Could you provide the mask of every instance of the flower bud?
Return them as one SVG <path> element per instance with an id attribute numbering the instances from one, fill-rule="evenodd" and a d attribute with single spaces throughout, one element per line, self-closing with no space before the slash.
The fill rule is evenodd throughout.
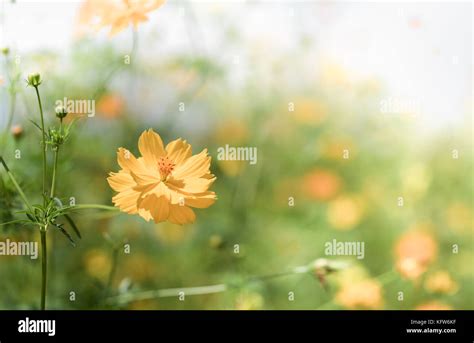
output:
<path id="1" fill-rule="evenodd" d="M 67 116 L 68 113 L 65 108 L 66 107 L 58 106 L 55 111 L 56 115 L 56 117 L 62 120 L 63 119 Z"/>
<path id="2" fill-rule="evenodd" d="M 39 73 L 33 73 L 28 75 L 27 82 L 29 86 L 38 87 L 41 83 L 42 82 L 41 77 Z"/>
<path id="3" fill-rule="evenodd" d="M 2 54 L 6 56 L 7 55 L 8 55 L 10 50 L 9 49 L 8 47 L 2 47 L 4 48 L 0 48 L 2 49 L 0 50 Z"/>
<path id="4" fill-rule="evenodd" d="M 11 129 L 11 133 L 16 140 L 20 139 L 23 134 L 24 131 L 21 125 L 14 125 Z"/>

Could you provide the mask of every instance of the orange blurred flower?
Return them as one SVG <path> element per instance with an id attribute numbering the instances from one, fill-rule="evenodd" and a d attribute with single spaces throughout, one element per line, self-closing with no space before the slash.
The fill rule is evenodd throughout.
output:
<path id="1" fill-rule="evenodd" d="M 23 128 L 22 126 L 17 124 L 18 125 L 14 125 L 11 129 L 11 132 L 14 138 L 16 139 L 20 139 L 24 132 Z"/>
<path id="2" fill-rule="evenodd" d="M 108 180 L 110 187 L 119 193 L 112 199 L 115 205 L 122 211 L 129 214 L 138 214 L 146 220 L 153 219 L 155 223 L 166 221 L 177 224 L 193 223 L 196 215 L 190 207 L 199 208 L 206 208 L 212 205 L 216 199 L 216 194 L 208 190 L 216 178 L 210 171 L 211 158 L 208 156 L 207 149 L 196 155 L 192 156 L 192 146 L 182 139 L 174 140 L 164 147 L 160 136 L 151 129 L 142 133 L 139 140 L 138 145 L 142 157 L 137 158 L 130 152 L 123 148 L 118 148 L 118 163 L 122 169 L 117 173 L 110 173 Z"/>
<path id="3" fill-rule="evenodd" d="M 383 306 L 382 289 L 380 283 L 375 280 L 368 279 L 344 283 L 341 288 L 337 293 L 335 297 L 336 302 L 346 308 L 353 309 L 378 309 Z"/>
<path id="4" fill-rule="evenodd" d="M 416 279 L 427 270 L 428 266 L 436 259 L 437 253 L 437 244 L 432 235 L 425 231 L 409 231 L 401 236 L 395 246 L 396 266 L 402 276 L 409 279 Z"/>
<path id="5" fill-rule="evenodd" d="M 118 117 L 123 111 L 124 107 L 124 101 L 119 95 L 115 94 L 106 94 L 101 97 L 98 102 L 97 107 L 98 112 L 104 117 L 110 119 Z"/>
<path id="6" fill-rule="evenodd" d="M 330 171 L 322 169 L 316 169 L 304 177 L 302 185 L 303 191 L 311 198 L 316 200 L 325 201 L 330 199 L 335 196 L 341 187 L 341 179 L 337 175 Z"/>
<path id="7" fill-rule="evenodd" d="M 452 279 L 450 274 L 446 271 L 437 271 L 432 274 L 428 276 L 425 282 L 425 287 L 429 292 L 434 293 L 451 294 L 455 293 L 458 289 L 458 284 Z"/>
<path id="8" fill-rule="evenodd" d="M 148 13 L 160 7 L 164 2 L 164 0 L 86 0 L 82 5 L 79 11 L 78 18 L 79 25 L 82 29 L 91 27 L 96 30 L 106 27 L 111 27 L 110 36 L 114 35 L 125 29 L 131 25 L 136 29 L 139 23 L 148 21 Z"/>
<path id="9" fill-rule="evenodd" d="M 454 309 L 449 305 L 438 301 L 431 301 L 419 305 L 414 309 L 417 310 L 450 310 Z"/>

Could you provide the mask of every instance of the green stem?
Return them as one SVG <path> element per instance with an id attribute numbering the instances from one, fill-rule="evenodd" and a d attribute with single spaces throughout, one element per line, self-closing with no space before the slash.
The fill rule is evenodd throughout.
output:
<path id="1" fill-rule="evenodd" d="M 46 296 L 47 274 L 47 251 L 46 232 L 46 228 L 40 230 L 41 237 L 42 259 L 42 276 L 41 297 L 41 310 L 45 310 L 46 308 Z"/>
<path id="2" fill-rule="evenodd" d="M 32 212 L 32 207 L 27 198 L 21 187 L 19 185 L 15 178 L 9 169 L 7 165 L 2 156 L 0 156 L 0 162 L 3 166 L 7 173 L 7 174 L 17 190 L 24 203 L 31 212 Z"/>
<path id="3" fill-rule="evenodd" d="M 38 86 L 34 86 L 35 89 L 38 101 L 40 112 L 41 121 L 42 137 L 42 148 L 43 152 L 42 156 L 43 174 L 43 189 L 42 193 L 44 201 L 44 205 L 46 205 L 46 196 L 45 198 L 46 192 L 46 162 L 47 164 L 46 155 L 46 134 L 44 124 L 44 118 L 41 100 L 38 88 Z"/>
<path id="4" fill-rule="evenodd" d="M 112 259 L 112 264 L 107 283 L 105 290 L 105 293 L 106 297 L 110 295 L 110 292 L 114 278 L 116 273 L 118 262 L 119 251 L 119 247 L 115 247 L 113 248 Z"/>
<path id="5" fill-rule="evenodd" d="M 59 145 L 54 152 L 54 161 L 52 179 L 52 183 L 51 187 L 50 198 L 53 198 L 55 194 L 56 178 L 58 161 L 59 151 Z"/>
<path id="6" fill-rule="evenodd" d="M 155 290 L 138 293 L 134 293 L 122 294 L 115 297 L 109 298 L 109 300 L 116 300 L 119 304 L 123 304 L 135 301 L 146 300 L 158 298 L 171 297 L 175 297 L 179 296 L 181 292 L 185 295 L 198 295 L 213 294 L 223 292 L 227 290 L 228 286 L 225 284 L 215 284 L 217 285 L 212 285 L 196 287 L 178 288 L 174 288 Z"/>
<path id="7" fill-rule="evenodd" d="M 6 146 L 6 141 L 10 130 L 12 126 L 14 113 L 15 109 L 16 99 L 16 95 L 17 94 L 12 91 L 10 103 L 10 107 L 8 119 L 7 124 L 5 128 L 4 133 L 2 137 L 2 143 L 0 148 L 0 152 L 2 155 L 4 151 Z"/>
<path id="8" fill-rule="evenodd" d="M 137 293 L 127 293 L 108 298 L 109 304 L 116 300 L 120 305 L 134 301 L 144 300 L 167 297 L 174 297 L 179 296 L 182 291 L 186 295 L 199 295 L 212 294 L 224 292 L 231 288 L 235 287 L 232 284 L 219 284 L 195 287 L 178 288 L 174 288 L 154 290 Z M 307 266 L 300 266 L 285 272 L 253 277 L 248 278 L 244 281 L 248 283 L 260 281 L 264 281 L 284 276 L 308 273 L 311 269 Z"/>

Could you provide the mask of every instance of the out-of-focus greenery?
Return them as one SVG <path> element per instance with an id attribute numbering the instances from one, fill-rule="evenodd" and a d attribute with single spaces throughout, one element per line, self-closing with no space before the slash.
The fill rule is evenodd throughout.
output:
<path id="1" fill-rule="evenodd" d="M 117 170 L 116 149 L 123 146 L 137 154 L 137 140 L 142 131 L 152 126 L 167 142 L 180 136 L 192 143 L 194 154 L 207 147 L 213 158 L 211 170 L 218 177 L 213 187 L 220 199 L 212 207 L 198 211 L 196 224 L 181 227 L 167 223 L 153 224 L 123 213 L 84 212 L 74 217 L 84 237 L 74 249 L 58 232 L 50 232 L 48 307 L 59 309 L 121 308 L 136 309 L 329 309 L 348 308 L 414 309 L 420 307 L 468 309 L 473 307 L 472 234 L 473 230 L 472 133 L 469 115 L 456 134 L 419 135 L 413 124 L 417 116 L 406 114 L 391 116 L 380 113 L 379 102 L 386 94 L 382 80 L 353 81 L 341 68 L 327 66 L 318 73 L 300 73 L 296 85 L 279 64 L 266 66 L 269 70 L 264 72 L 259 63 L 250 64 L 246 80 L 237 88 L 228 78 L 232 65 L 219 62 L 211 56 L 198 56 L 183 53 L 158 57 L 146 55 L 146 47 L 140 48 L 134 63 L 123 65 L 124 48 L 89 38 L 77 42 L 67 54 L 43 50 L 23 57 L 27 64 L 38 66 L 44 81 L 40 88 L 48 123 L 53 123 L 55 100 L 64 99 L 96 99 L 96 118 L 80 118 L 71 138 L 61 152 L 57 193 L 66 203 L 73 196 L 77 203 L 111 204 L 113 193 L 106 181 L 108 172 Z M 188 296 L 185 301 L 171 298 L 132 302 L 121 306 L 104 303 L 104 290 L 113 262 L 113 250 L 104 235 L 116 243 L 129 242 L 131 254 L 119 253 L 111 293 L 239 282 L 249 276 L 277 273 L 312 261 L 325 256 L 325 243 L 333 240 L 365 242 L 365 258 L 341 257 L 352 264 L 349 269 L 328 277 L 328 291 L 324 290 L 315 275 L 291 275 L 260 282 L 244 283 L 226 292 L 210 295 Z M 40 133 L 27 119 L 38 119 L 34 91 L 21 85 L 14 120 L 24 131 L 20 139 L 9 138 L 4 150 L 4 157 L 28 194 L 39 194 L 37 184 L 41 178 Z M 0 256 L 0 309 L 37 308 L 40 289 L 40 259 Z M 409 232 L 424 232 L 433 239 L 435 247 L 419 244 L 418 251 L 431 255 L 418 278 L 404 278 L 398 267 L 397 243 Z M 217 161 L 217 148 L 225 145 L 258 147 L 258 163 Z M 1 208 L 2 221 L 12 220 L 21 204 L 2 169 Z M 9 225 L 0 230 L 0 239 L 39 240 L 39 233 L 30 228 Z M 452 149 L 460 151 L 459 159 L 453 159 Z M 404 197 L 404 207 L 397 206 L 400 195 Z M 179 102 L 186 104 L 185 112 L 179 112 Z M 234 254 L 234 244 L 240 245 L 240 254 Z M 71 290 L 76 293 L 76 301 L 69 300 Z M 289 301 L 288 292 L 294 292 L 294 301 Z M 453 253 L 453 244 L 459 245 L 458 253 Z M 1 90 L 8 102 L 5 84 Z M 18 148 L 22 158 L 14 158 Z M 266 78 L 254 77 L 266 72 Z M 298 63 L 293 53 L 292 64 Z"/>

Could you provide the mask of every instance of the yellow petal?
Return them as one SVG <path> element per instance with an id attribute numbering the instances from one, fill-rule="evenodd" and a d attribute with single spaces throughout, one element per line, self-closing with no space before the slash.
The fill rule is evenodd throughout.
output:
<path id="1" fill-rule="evenodd" d="M 191 145 L 184 140 L 180 139 L 176 139 L 168 144 L 166 147 L 167 156 L 177 167 L 181 164 L 192 155 L 192 150 Z"/>
<path id="2" fill-rule="evenodd" d="M 138 144 L 139 150 L 142 156 L 147 167 L 156 169 L 158 162 L 158 158 L 166 154 L 161 137 L 151 129 L 149 129 L 141 134 Z"/>
<path id="3" fill-rule="evenodd" d="M 120 192 L 112 198 L 113 204 L 117 207 L 122 211 L 129 214 L 137 214 L 137 203 L 140 193 L 133 190 L 134 189 L 129 189 Z"/>
<path id="4" fill-rule="evenodd" d="M 185 204 L 191 207 L 198 208 L 206 208 L 212 205 L 213 205 L 216 200 L 216 194 L 210 191 L 194 197 L 189 197 L 185 198 Z"/>
<path id="5" fill-rule="evenodd" d="M 211 158 L 207 156 L 207 149 L 204 149 L 202 152 L 189 158 L 182 164 L 176 167 L 175 171 L 173 172 L 173 176 L 175 179 L 196 178 L 203 176 L 209 173 Z"/>
<path id="6" fill-rule="evenodd" d="M 213 179 L 197 178 L 188 178 L 184 180 L 184 185 L 182 189 L 183 192 L 190 193 L 192 194 L 206 192 L 210 187 L 215 180 L 215 178 Z"/>
<path id="7" fill-rule="evenodd" d="M 151 215 L 150 211 L 139 208 L 138 210 L 138 214 L 148 222 L 149 221 L 154 218 Z"/>
<path id="8" fill-rule="evenodd" d="M 132 170 L 137 173 L 146 173 L 146 170 L 143 162 L 138 159 L 128 150 L 123 148 L 119 148 L 117 153 L 117 157 L 118 163 L 121 168 L 126 171 L 128 171 Z"/>
<path id="9" fill-rule="evenodd" d="M 169 216 L 168 220 L 172 223 L 181 225 L 185 224 L 192 223 L 194 222 L 196 217 L 194 211 L 188 207 L 184 206 L 176 205 L 170 205 L 170 209 Z"/>
<path id="10" fill-rule="evenodd" d="M 107 180 L 109 184 L 112 189 L 118 192 L 126 190 L 136 186 L 136 183 L 132 177 L 129 173 L 122 170 L 117 173 L 110 173 L 110 175 L 107 179 Z"/>
<path id="11" fill-rule="evenodd" d="M 160 177 L 158 171 L 154 172 L 150 170 L 148 170 L 144 173 L 135 173 L 134 171 L 130 171 L 130 174 L 137 186 L 143 186 L 154 185 L 160 182 Z"/>
<path id="12" fill-rule="evenodd" d="M 144 186 L 138 186 L 133 189 L 141 192 L 140 199 L 139 197 L 138 203 L 138 207 L 141 207 L 140 203 L 146 198 L 149 196 L 153 195 L 157 197 L 159 197 L 163 196 L 170 202 L 172 196 L 171 193 L 170 189 L 161 182 L 160 183 L 152 185 Z"/>
<path id="13" fill-rule="evenodd" d="M 167 220 L 170 212 L 170 208 L 169 201 L 165 196 L 158 197 L 153 194 L 148 196 L 141 201 L 139 207 L 141 209 L 147 210 L 153 218 L 155 223 L 161 222 Z"/>

